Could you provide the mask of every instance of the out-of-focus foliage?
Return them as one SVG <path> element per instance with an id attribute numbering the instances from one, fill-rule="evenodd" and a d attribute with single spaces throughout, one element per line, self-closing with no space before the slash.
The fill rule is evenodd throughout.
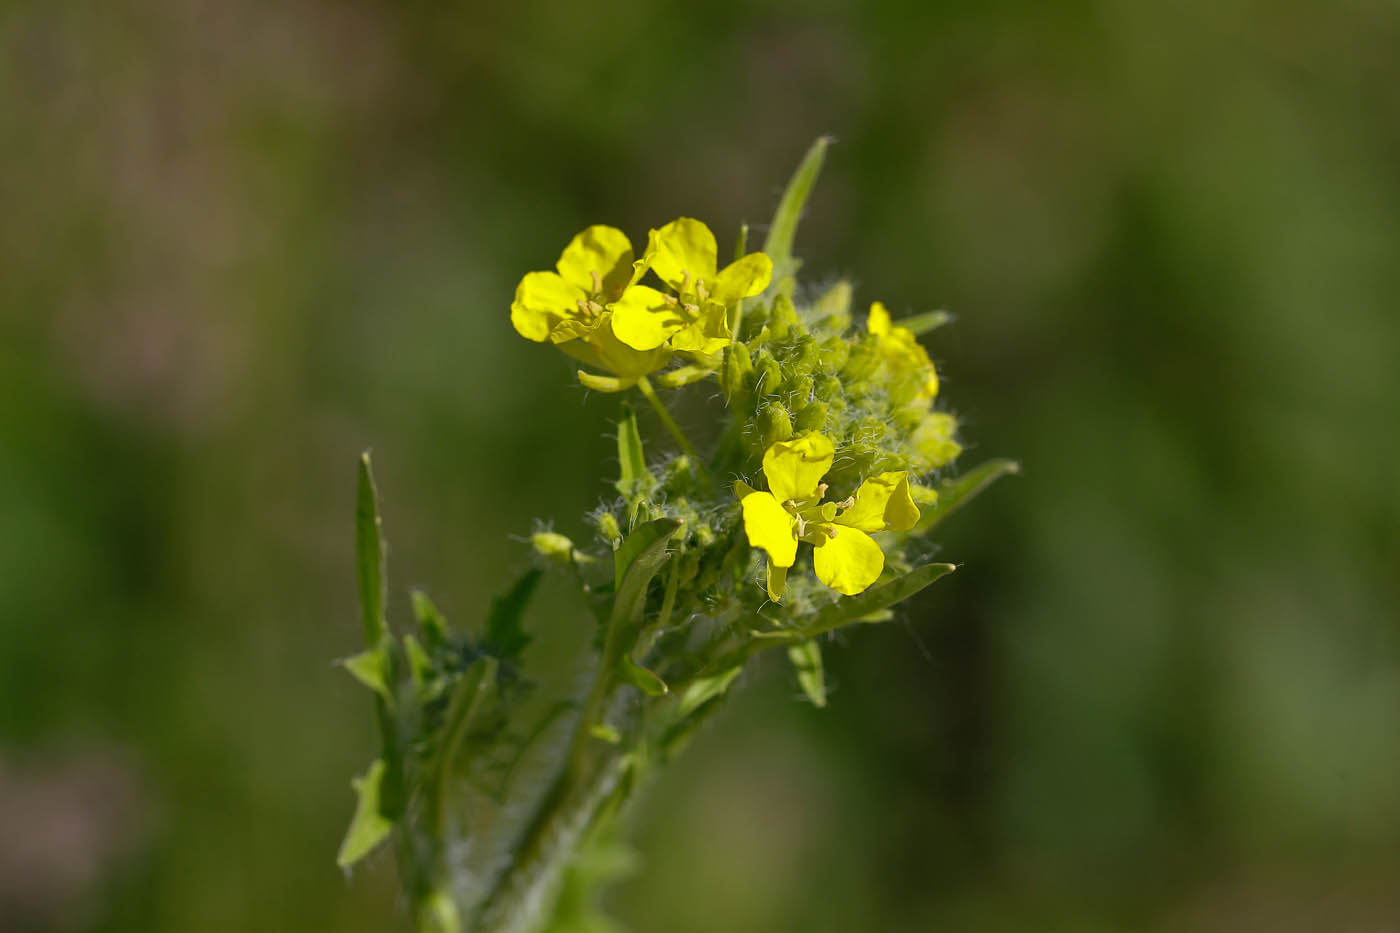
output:
<path id="1" fill-rule="evenodd" d="M 370 446 L 395 483 L 383 506 L 394 533 L 389 600 L 402 616 L 418 580 L 450 618 L 483 618 L 499 582 L 524 569 L 535 515 L 576 516 L 613 491 L 556 464 L 610 457 L 603 404 L 511 331 L 507 310 L 520 269 L 548 267 L 563 232 L 601 220 L 632 231 L 703 204 L 717 232 L 760 220 L 807 141 L 829 131 L 838 141 L 801 230 L 805 277 L 861 271 L 896 316 L 949 307 L 937 361 L 981 454 L 1014 453 L 1026 467 L 941 529 L 962 569 L 915 602 L 904 627 L 869 629 L 826 658 L 826 710 L 804 703 L 778 657 L 695 744 L 640 816 L 641 875 L 617 888 L 611 910 L 639 930 L 1388 929 L 1400 913 L 1400 490 L 1399 265 L 1400 15 L 1390 3 L 1123 3 L 617 4 L 153 3 L 10 3 L 0 14 L 0 826 L 0 912 L 38 930 L 386 929 L 399 913 L 386 859 L 348 888 L 331 863 L 354 800 L 343 779 L 372 757 L 363 692 L 330 662 L 358 645 L 349 514 L 356 452 Z M 531 662 L 576 677 L 588 634 L 562 626 L 561 594 L 542 588 Z"/>

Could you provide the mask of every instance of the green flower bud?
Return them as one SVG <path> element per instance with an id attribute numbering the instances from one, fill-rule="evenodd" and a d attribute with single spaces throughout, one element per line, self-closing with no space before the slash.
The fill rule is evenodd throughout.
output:
<path id="1" fill-rule="evenodd" d="M 821 401 L 812 401 L 799 410 L 795 423 L 795 427 L 798 432 L 815 431 L 821 432 L 825 429 L 828 417 L 828 405 Z"/>
<path id="2" fill-rule="evenodd" d="M 818 297 L 811 310 L 811 317 L 823 327 L 838 333 L 845 331 L 851 324 L 850 310 L 853 288 L 849 281 L 844 279 L 837 282 Z"/>
<path id="3" fill-rule="evenodd" d="M 743 407 L 752 385 L 754 366 L 747 346 L 741 342 L 736 342 L 727 347 L 725 351 L 721 376 L 721 387 L 727 404 L 731 407 Z"/>
<path id="4" fill-rule="evenodd" d="M 802 375 L 797 378 L 789 381 L 785 389 L 785 394 L 789 407 L 796 411 L 812 399 L 815 385 L 812 375 Z"/>
<path id="5" fill-rule="evenodd" d="M 534 534 L 531 539 L 533 548 L 539 555 L 556 562 L 566 564 L 571 561 L 574 551 L 573 542 L 566 536 L 553 532 L 541 531 Z"/>
<path id="6" fill-rule="evenodd" d="M 779 364 L 767 350 L 761 350 L 755 355 L 754 368 L 756 374 L 755 385 L 755 392 L 761 396 L 769 396 L 777 394 L 781 390 L 783 383 L 782 369 Z"/>
<path id="7" fill-rule="evenodd" d="M 866 379 L 872 375 L 879 366 L 881 361 L 876 349 L 869 341 L 863 340 L 850 348 L 848 360 L 841 371 L 842 377 L 847 383 L 852 384 Z"/>
<path id="8" fill-rule="evenodd" d="M 821 365 L 833 371 L 840 371 L 846 364 L 850 355 L 850 346 L 846 339 L 836 336 L 827 339 L 821 343 L 820 348 Z"/>
<path id="9" fill-rule="evenodd" d="M 759 417 L 758 426 L 762 439 L 762 443 L 765 450 L 773 444 L 790 439 L 793 433 L 793 426 L 788 410 L 782 405 L 775 402 L 766 407 Z"/>
<path id="10" fill-rule="evenodd" d="M 597 523 L 598 531 L 615 551 L 622 543 L 623 537 L 618 521 L 611 512 L 603 512 L 598 516 Z"/>
<path id="11" fill-rule="evenodd" d="M 790 298 L 781 294 L 774 300 L 771 314 L 768 322 L 768 326 L 773 338 L 781 340 L 788 336 L 795 326 L 800 326 L 800 318 Z"/>

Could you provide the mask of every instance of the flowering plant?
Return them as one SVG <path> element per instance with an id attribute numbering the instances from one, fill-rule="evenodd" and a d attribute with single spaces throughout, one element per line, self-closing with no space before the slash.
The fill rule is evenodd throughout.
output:
<path id="1" fill-rule="evenodd" d="M 927 536 L 948 514 L 1016 464 L 993 460 L 952 479 L 941 474 L 960 454 L 955 416 L 939 407 L 938 373 L 917 337 L 948 320 L 941 311 L 895 321 L 878 301 L 855 328 L 847 281 L 816 292 L 798 288 L 792 246 L 798 218 L 823 161 L 827 139 L 808 151 L 779 204 L 762 251 L 747 252 L 747 228 L 741 229 L 734 261 L 719 269 L 717 240 L 705 223 L 685 217 L 651 230 L 640 258 L 622 231 L 593 225 L 570 240 L 552 271 L 529 272 L 521 279 L 509 313 L 520 336 L 554 346 L 580 363 L 579 382 L 599 392 L 640 392 L 677 449 L 648 456 L 638 420 L 626 400 L 619 412 L 617 495 L 589 516 L 598 541 L 584 546 L 548 530 L 532 535 L 536 561 L 472 633 L 452 629 L 425 595 L 413 594 L 416 630 L 396 639 L 386 622 L 383 556 L 376 492 L 367 455 L 361 462 L 357 529 L 359 588 L 367 648 L 345 667 L 374 693 L 384 752 L 353 785 L 359 800 L 338 861 L 347 868 L 390 839 L 421 931 L 583 931 L 601 923 L 588 893 L 602 881 L 621 811 L 647 773 L 674 757 L 694 730 L 719 708 L 753 654 L 784 647 L 807 697 L 825 705 L 821 638 L 846 625 L 890 618 L 891 608 L 955 568 L 929 559 Z M 577 588 L 596 628 L 597 667 L 585 694 L 543 711 L 531 706 L 525 611 L 544 572 L 561 571 Z M 724 406 L 704 444 L 691 443 L 658 392 L 716 380 Z M 527 760 L 553 776 L 541 789 L 517 778 Z"/>

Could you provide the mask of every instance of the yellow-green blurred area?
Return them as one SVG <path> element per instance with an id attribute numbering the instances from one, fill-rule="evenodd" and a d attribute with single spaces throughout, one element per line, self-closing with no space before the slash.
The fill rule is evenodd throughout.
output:
<path id="1" fill-rule="evenodd" d="M 376 754 L 371 701 L 332 661 L 358 650 L 351 539 L 356 454 L 372 447 L 384 502 L 394 617 L 406 620 L 408 586 L 424 584 L 454 623 L 471 626 L 530 556 L 522 540 L 541 518 L 584 540 L 583 514 L 611 492 L 615 398 L 583 392 L 562 355 L 514 335 L 506 311 L 520 274 L 550 266 L 569 237 L 590 223 L 617 224 L 634 237 L 681 214 L 704 218 L 729 250 L 740 222 L 763 224 L 806 145 L 825 132 L 837 138 L 797 239 L 812 281 L 854 276 L 860 308 L 879 298 L 898 315 L 948 307 L 958 319 L 926 339 L 970 448 L 962 463 L 1013 455 L 1025 465 L 943 526 L 941 556 L 962 565 L 890 623 L 849 632 L 827 650 L 830 708 L 812 709 L 779 656 L 761 658 L 728 709 L 646 795 L 634 821 L 642 868 L 607 901 L 634 931 L 1391 931 L 1400 920 L 1400 9 L 1388 0 L 1175 2 L 479 3 L 177 0 L 94 4 L 49 0 L 0 7 L 0 930 L 50 931 L 392 930 L 406 923 L 387 854 L 342 877 L 333 856 L 353 806 L 348 780 Z M 538 669 L 580 684 L 583 614 L 557 581 L 530 620 Z M 678 416 L 701 434 L 717 402 L 702 388 Z"/>

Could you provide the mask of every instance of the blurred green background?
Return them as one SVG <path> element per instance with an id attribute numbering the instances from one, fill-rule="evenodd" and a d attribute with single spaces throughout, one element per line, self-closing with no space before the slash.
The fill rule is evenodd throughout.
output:
<path id="1" fill-rule="evenodd" d="M 0 930 L 391 930 L 404 918 L 387 857 L 345 881 L 332 859 L 353 804 L 347 781 L 374 752 L 369 700 L 331 661 L 356 650 L 350 538 L 356 453 L 376 450 L 399 619 L 409 584 L 425 584 L 454 621 L 471 623 L 528 556 L 520 540 L 538 516 L 582 537 L 581 515 L 607 493 L 613 399 L 584 394 L 564 359 L 515 336 L 506 309 L 520 273 L 549 266 L 569 236 L 591 222 L 615 223 L 634 235 L 683 213 L 705 218 L 728 244 L 740 221 L 763 222 L 806 144 L 823 132 L 838 137 L 797 244 L 815 280 L 854 275 L 859 303 L 882 299 L 897 313 L 948 307 L 959 320 L 928 340 L 972 446 L 962 462 L 1010 454 L 1026 465 L 945 526 L 943 554 L 963 569 L 921 596 L 898 623 L 862 630 L 827 652 L 834 695 L 825 713 L 806 705 L 778 657 L 761 662 L 730 709 L 647 796 L 636 821 L 644 872 L 614 889 L 608 903 L 636 931 L 1395 930 L 1400 924 L 1400 116 L 1400 9 L 1391 0 L 991 3 L 477 3 L 187 0 L 93 4 L 55 1 L 0 5 Z M 539 645 L 583 621 L 556 611 L 534 621 Z"/>

